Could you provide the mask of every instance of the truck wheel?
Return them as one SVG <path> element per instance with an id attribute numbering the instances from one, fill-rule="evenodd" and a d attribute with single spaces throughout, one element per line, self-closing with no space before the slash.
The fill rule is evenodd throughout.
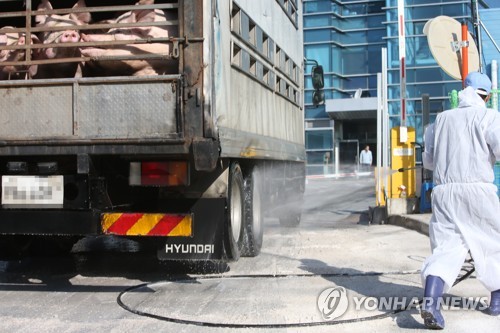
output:
<path id="1" fill-rule="evenodd" d="M 252 172 L 246 177 L 245 182 L 244 195 L 245 193 L 245 216 L 243 246 L 241 254 L 242 256 L 251 257 L 257 256 L 260 252 L 263 240 L 263 231 L 264 227 L 263 222 L 263 215 L 261 197 L 261 184 L 260 186 L 261 176 L 257 168 L 253 168 Z"/>
<path id="2" fill-rule="evenodd" d="M 225 224 L 225 247 L 227 259 L 231 261 L 235 261 L 239 259 L 242 247 L 243 239 L 243 233 L 244 229 L 243 225 L 244 221 L 244 188 L 242 172 L 238 163 L 231 163 L 229 172 L 227 214 Z"/>

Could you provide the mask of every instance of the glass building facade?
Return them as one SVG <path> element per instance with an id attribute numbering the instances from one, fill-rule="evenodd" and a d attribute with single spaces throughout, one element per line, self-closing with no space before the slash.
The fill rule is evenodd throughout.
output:
<path id="1" fill-rule="evenodd" d="M 377 97 L 377 75 L 382 69 L 381 48 L 387 48 L 387 74 L 389 127 L 399 126 L 401 116 L 397 0 L 366 1 L 354 0 L 304 0 L 304 50 L 306 59 L 315 60 L 324 67 L 325 77 L 325 99 L 331 100 L 351 98 L 360 92 L 362 97 Z M 406 125 L 416 128 L 417 138 L 420 142 L 423 135 L 422 116 L 422 94 L 430 95 L 430 117 L 432 122 L 438 113 L 450 107 L 449 96 L 452 90 L 461 90 L 461 82 L 447 75 L 437 64 L 431 54 L 423 28 L 427 21 L 440 15 L 450 16 L 461 22 L 465 20 L 469 21 L 469 30 L 473 32 L 471 17 L 471 1 L 433 0 L 406 0 L 405 3 L 407 119 Z M 366 145 L 370 145 L 372 152 L 376 152 L 376 118 L 375 113 L 350 118 L 332 119 L 323 105 L 316 107 L 306 103 L 305 113 L 306 121 L 306 147 L 308 158 L 308 174 L 315 174 L 327 171 L 324 167 L 333 168 L 333 158 L 336 146 L 340 151 L 340 163 L 345 165 L 356 164 L 359 150 Z M 306 86 L 305 101 L 311 101 L 313 91 L 309 74 L 306 74 Z M 312 65 L 308 65 L 305 73 L 309 73 Z M 480 8 L 484 7 L 484 3 L 479 0 Z M 488 30 L 500 30 L 492 27 Z"/>

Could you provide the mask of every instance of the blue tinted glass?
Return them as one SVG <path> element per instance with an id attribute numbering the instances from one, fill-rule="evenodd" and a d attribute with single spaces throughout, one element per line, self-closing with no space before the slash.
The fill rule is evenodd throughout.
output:
<path id="1" fill-rule="evenodd" d="M 347 90 L 351 89 L 354 90 L 360 88 L 365 88 L 367 85 L 367 81 L 366 77 L 353 77 L 342 81 L 344 82 L 343 83 L 343 89 Z"/>
<path id="2" fill-rule="evenodd" d="M 386 19 L 385 15 L 379 15 L 375 16 L 370 16 L 366 17 L 368 27 L 383 27 L 382 22 Z"/>
<path id="3" fill-rule="evenodd" d="M 335 98 L 334 95 L 334 90 L 332 89 L 325 89 L 325 99 L 330 99 Z"/>
<path id="4" fill-rule="evenodd" d="M 314 27 L 321 27 L 330 26 L 330 15 L 313 15 L 315 16 L 310 16 L 305 20 L 304 21 L 304 26 L 305 28 Z"/>
<path id="5" fill-rule="evenodd" d="M 305 137 L 305 142 L 307 149 L 333 149 L 333 129 L 326 129 L 324 130 L 306 130 Z"/>
<path id="6" fill-rule="evenodd" d="M 304 3 L 304 12 L 307 13 L 326 12 L 331 10 L 331 5 L 329 1 L 310 1 Z"/>
<path id="7" fill-rule="evenodd" d="M 377 76 L 375 75 L 371 75 L 368 79 L 368 85 L 370 92 L 371 97 L 376 97 L 377 95 Z"/>
<path id="8" fill-rule="evenodd" d="M 330 54 L 330 45 L 306 45 L 304 49 L 305 54 L 305 58 L 317 61 L 318 63 L 322 65 L 325 72 L 331 72 L 330 63 L 331 59 Z"/>
<path id="9" fill-rule="evenodd" d="M 336 42 L 341 44 L 342 42 L 342 33 L 340 33 L 336 31 L 331 31 L 331 41 Z"/>
<path id="10" fill-rule="evenodd" d="M 355 48 L 350 48 L 343 51 L 343 74 L 361 74 L 367 72 L 367 53 L 365 49 L 361 47 L 357 47 Z"/>
<path id="11" fill-rule="evenodd" d="M 332 72 L 342 73 L 342 62 L 339 60 L 342 59 L 342 49 L 335 47 L 333 47 L 332 50 L 331 68 Z"/>
<path id="12" fill-rule="evenodd" d="M 341 27 L 344 29 L 361 29 L 366 28 L 367 24 L 366 19 L 363 17 L 356 18 L 352 17 L 354 18 L 349 18 L 349 20 L 343 21 Z"/>
<path id="13" fill-rule="evenodd" d="M 329 118 L 329 117 L 325 110 L 325 105 L 321 105 L 317 107 L 311 106 L 309 106 L 305 108 L 305 118 L 308 119 L 312 119 Z M 312 99 L 312 94 L 311 97 Z"/>
<path id="14" fill-rule="evenodd" d="M 367 54 L 368 60 L 367 64 L 368 68 L 368 73 L 376 74 L 376 73 L 381 71 L 382 69 L 382 61 L 381 57 L 382 57 L 381 49 L 384 45 L 375 45 L 373 46 L 369 46 L 367 52 L 369 53 Z"/>
<path id="15" fill-rule="evenodd" d="M 419 6 L 407 8 L 405 12 L 407 16 L 413 20 L 425 19 L 429 19 L 440 15 L 451 16 L 449 17 L 458 16 L 463 16 L 467 11 L 469 6 L 465 4 L 459 4 L 455 3 L 453 4 L 445 4 L 437 6 Z M 437 3 L 434 0 L 433 3 Z"/>
<path id="16" fill-rule="evenodd" d="M 310 166 L 308 169 L 308 174 L 319 174 L 324 173 L 323 164 L 333 164 L 333 149 L 328 150 L 316 151 L 307 151 L 307 161 Z M 317 165 L 315 169 L 314 165 Z"/>
<path id="17" fill-rule="evenodd" d="M 312 99 L 313 93 L 312 91 L 305 91 L 304 94 L 304 103 L 306 104 L 310 104 L 312 103 Z M 306 114 L 307 116 L 307 113 Z"/>
<path id="18" fill-rule="evenodd" d="M 310 30 L 304 31 L 304 42 L 318 42 L 322 41 L 329 42 L 330 40 L 330 30 L 324 29 L 320 29 L 322 30 Z"/>
<path id="19" fill-rule="evenodd" d="M 366 43 L 367 41 L 367 32 L 365 31 L 361 31 L 357 32 L 348 32 L 342 35 L 342 43 L 345 44 L 353 44 Z"/>
<path id="20" fill-rule="evenodd" d="M 369 43 L 379 43 L 383 42 L 383 38 L 385 37 L 386 30 L 384 29 L 370 29 L 369 31 L 368 29 L 368 34 L 367 39 Z"/>

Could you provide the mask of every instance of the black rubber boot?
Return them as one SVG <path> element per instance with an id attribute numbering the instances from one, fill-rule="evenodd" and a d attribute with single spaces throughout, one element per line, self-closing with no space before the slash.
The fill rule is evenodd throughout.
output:
<path id="1" fill-rule="evenodd" d="M 493 316 L 497 316 L 500 315 L 500 290 L 496 290 L 496 291 L 491 292 L 490 304 L 486 311 L 487 311 L 487 313 Z"/>
<path id="2" fill-rule="evenodd" d="M 445 322 L 443 317 L 440 311 L 438 302 L 439 298 L 443 295 L 444 285 L 444 281 L 440 277 L 429 275 L 426 279 L 424 298 L 422 305 L 421 317 L 424 319 L 424 323 L 427 328 L 432 329 L 443 329 L 445 326 Z"/>

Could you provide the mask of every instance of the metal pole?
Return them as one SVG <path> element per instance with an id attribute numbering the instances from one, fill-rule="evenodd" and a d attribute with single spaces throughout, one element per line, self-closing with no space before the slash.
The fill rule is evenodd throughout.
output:
<path id="1" fill-rule="evenodd" d="M 31 37 L 31 15 L 32 5 L 31 0 L 27 0 L 25 3 L 27 16 L 26 14 L 26 29 L 25 40 L 25 44 L 27 48 L 25 52 L 25 59 L 27 62 L 31 61 L 31 44 L 32 46 Z M 30 76 L 29 72 L 27 75 Z"/>
<path id="2" fill-rule="evenodd" d="M 491 96 L 492 102 L 492 108 L 498 111 L 498 97 L 499 99 L 498 90 L 498 64 L 496 60 L 492 60 L 491 68 L 492 94 L 492 98 Z"/>
<path id="3" fill-rule="evenodd" d="M 461 50 L 462 60 L 462 85 L 464 89 L 465 87 L 465 79 L 469 72 L 468 67 L 468 54 L 469 50 L 468 31 L 467 22 L 462 22 L 461 30 L 462 44 Z"/>
<path id="4" fill-rule="evenodd" d="M 355 140 L 357 144 L 357 153 L 356 157 L 357 163 L 357 169 L 359 173 L 360 166 L 360 162 L 359 158 L 360 154 L 359 146 L 360 148 L 359 144 L 359 140 Z"/>
<path id="5" fill-rule="evenodd" d="M 377 168 L 376 199 L 376 203 L 378 207 L 382 204 L 380 198 L 382 187 L 382 126 L 383 110 L 382 81 L 382 74 L 378 72 L 377 77 L 377 163 L 376 161 Z"/>
<path id="6" fill-rule="evenodd" d="M 429 94 L 422 94 L 422 115 L 423 115 L 422 119 L 423 127 L 427 126 L 430 122 L 430 98 Z"/>
<path id="7" fill-rule="evenodd" d="M 477 38 L 478 51 L 479 55 L 479 72 L 483 73 L 482 54 L 483 56 L 482 45 L 482 41 L 480 24 L 479 13 L 479 6 L 477 0 L 472 0 L 472 8 L 473 24 Z"/>
<path id="8" fill-rule="evenodd" d="M 492 36 L 489 31 L 483 23 L 484 22 L 480 21 L 479 22 L 481 26 L 484 30 L 497 50 L 499 52 L 500 52 L 500 48 L 493 37 Z"/>
<path id="9" fill-rule="evenodd" d="M 335 173 L 338 177 L 339 171 L 339 144 L 336 139 L 335 146 Z"/>
<path id="10" fill-rule="evenodd" d="M 398 39 L 399 43 L 399 49 L 400 71 L 400 89 L 401 111 L 401 126 L 404 127 L 406 126 L 406 62 L 405 64 L 406 58 L 405 31 L 405 12 L 404 14 L 405 6 L 405 0 L 398 0 L 398 8 L 397 6 L 398 14 L 398 31 L 399 35 Z"/>
<path id="11" fill-rule="evenodd" d="M 430 98 L 429 94 L 422 94 L 422 109 L 423 117 L 422 124 L 423 122 L 424 134 L 425 132 L 425 127 L 430 124 Z M 432 178 L 432 174 L 429 170 L 423 169 L 422 172 L 422 178 L 421 180 L 423 184 L 425 180 L 429 180 Z M 422 150 L 421 148 L 422 153 L 425 148 L 421 146 Z M 423 194 L 421 193 L 421 195 L 425 195 Z"/>
<path id="12" fill-rule="evenodd" d="M 387 48 L 382 48 L 382 83 L 381 87 L 382 95 L 382 113 L 381 111 L 382 119 L 382 165 L 383 171 L 387 173 L 389 168 L 389 130 L 388 110 L 387 97 Z M 389 188 L 389 184 L 388 175 L 386 174 L 384 177 L 384 192 Z"/>

